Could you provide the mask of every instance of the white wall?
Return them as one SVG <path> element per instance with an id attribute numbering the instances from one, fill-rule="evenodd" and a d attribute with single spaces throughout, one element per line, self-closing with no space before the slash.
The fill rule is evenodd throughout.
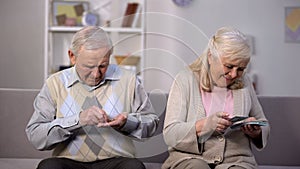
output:
<path id="1" fill-rule="evenodd" d="M 44 63 L 43 50 L 44 22 L 44 8 L 43 1 L 37 0 L 28 0 L 24 1 L 14 0 L 1 0 L 0 3 L 0 71 L 0 88 L 19 88 L 34 89 L 42 87 L 44 77 L 43 70 Z"/>
<path id="2" fill-rule="evenodd" d="M 174 5 L 171 0 L 147 0 L 147 37 L 146 42 L 147 45 L 145 62 L 145 86 L 148 91 L 157 91 L 168 92 L 174 77 L 182 68 L 193 61 L 202 51 L 206 45 L 208 38 L 220 27 L 226 25 L 231 25 L 238 28 L 245 33 L 254 37 L 255 45 L 255 53 L 252 60 L 251 68 L 251 72 L 257 74 L 258 78 L 257 86 L 259 95 L 275 96 L 300 96 L 300 90 L 298 87 L 300 83 L 300 78 L 298 78 L 300 58 L 300 44 L 284 43 L 284 8 L 288 6 L 300 6 L 300 0 L 254 0 L 250 1 L 232 0 L 223 1 L 217 0 L 194 0 L 191 6 L 185 8 L 181 8 Z M 44 6 L 43 1 L 30 0 L 30 1 L 5 0 L 0 2 L 0 17 L 1 23 L 0 40 L 1 44 L 0 49 L 0 76 L 1 80 L 0 84 L 0 88 L 35 88 L 39 89 L 43 83 L 43 62 Z"/>
<path id="3" fill-rule="evenodd" d="M 254 0 L 250 1 L 232 0 L 223 1 L 217 0 L 202 1 L 198 0 L 194 0 L 190 6 L 186 8 L 181 8 L 174 5 L 171 0 L 147 0 L 147 7 L 147 41 L 145 77 L 145 86 L 148 91 L 157 90 L 164 92 L 168 92 L 174 77 L 178 71 L 191 62 L 200 54 L 206 45 L 207 41 L 207 36 L 210 37 L 219 27 L 227 25 L 233 26 L 239 29 L 246 34 L 251 35 L 254 39 L 255 52 L 252 59 L 250 72 L 257 75 L 257 90 L 259 95 L 276 96 L 300 96 L 300 79 L 298 75 L 300 71 L 299 65 L 300 61 L 300 44 L 292 43 L 285 43 L 284 36 L 284 23 L 285 7 L 292 6 L 300 6 L 300 0 Z"/>

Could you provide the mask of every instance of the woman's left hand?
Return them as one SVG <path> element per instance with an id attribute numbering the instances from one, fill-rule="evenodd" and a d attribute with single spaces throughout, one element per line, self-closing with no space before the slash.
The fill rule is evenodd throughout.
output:
<path id="1" fill-rule="evenodd" d="M 249 125 L 245 125 L 241 127 L 241 130 L 250 137 L 253 138 L 258 138 L 261 134 L 262 131 L 260 126 L 254 125 L 253 125 L 247 124 Z M 253 121 L 257 120 L 253 117 L 249 117 L 249 118 L 245 120 L 247 121 Z"/>

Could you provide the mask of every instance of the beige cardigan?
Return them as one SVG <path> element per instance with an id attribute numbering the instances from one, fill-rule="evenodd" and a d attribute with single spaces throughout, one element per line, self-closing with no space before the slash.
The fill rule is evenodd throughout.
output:
<path id="1" fill-rule="evenodd" d="M 195 124 L 197 120 L 206 117 L 205 111 L 202 102 L 201 94 L 199 88 L 198 82 L 195 75 L 191 70 L 187 68 L 179 73 L 172 85 L 169 96 L 163 132 L 165 141 L 169 148 L 170 155 L 163 165 L 162 169 L 172 168 L 182 161 L 187 159 L 196 158 L 202 159 L 209 163 L 217 164 L 216 169 L 220 168 L 224 169 L 236 164 L 246 168 L 257 168 L 257 165 L 251 149 L 251 141 L 260 150 L 264 148 L 266 145 L 270 129 L 269 126 L 262 127 L 262 138 L 259 143 L 255 143 L 239 129 L 233 130 L 229 129 L 223 134 L 219 134 L 215 132 L 212 123 L 205 124 L 205 131 L 198 137 L 196 134 Z M 252 116 L 259 120 L 266 120 L 264 113 L 249 79 L 245 75 L 244 79 L 245 87 L 237 90 L 233 90 L 234 108 L 233 116 Z"/>

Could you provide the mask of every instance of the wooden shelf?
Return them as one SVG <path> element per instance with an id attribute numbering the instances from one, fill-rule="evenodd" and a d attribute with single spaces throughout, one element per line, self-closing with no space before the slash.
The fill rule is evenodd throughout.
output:
<path id="1" fill-rule="evenodd" d="M 136 54 L 140 56 L 140 61 L 137 67 L 137 72 L 144 69 L 144 64 L 145 38 L 145 15 L 141 15 L 138 19 L 138 23 L 136 27 L 122 27 L 122 18 L 124 15 L 122 8 L 128 5 L 129 1 L 128 0 L 124 1 L 112 1 L 111 6 L 111 18 L 120 18 L 110 23 L 110 27 L 100 27 L 108 33 L 114 45 L 114 55 L 119 55 Z M 45 0 L 45 20 L 44 49 L 45 47 L 44 56 L 44 73 L 45 81 L 53 72 L 57 70 L 59 66 L 67 64 L 69 59 L 67 55 L 67 51 L 72 39 L 72 35 L 84 27 L 82 26 L 54 26 L 53 21 L 52 23 L 53 15 L 51 5 L 52 0 Z M 140 13 L 145 13 L 146 7 L 146 0 L 138 0 L 141 5 Z M 141 73 L 139 78 L 143 79 L 143 74 Z M 70 0 L 62 0 L 62 2 L 66 2 Z"/>

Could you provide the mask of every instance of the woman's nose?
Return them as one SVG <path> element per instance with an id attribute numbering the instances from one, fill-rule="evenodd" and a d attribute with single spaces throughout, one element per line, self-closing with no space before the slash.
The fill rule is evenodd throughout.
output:
<path id="1" fill-rule="evenodd" d="M 233 80 L 235 78 L 238 76 L 237 69 L 233 69 L 229 72 L 229 74 Z"/>

